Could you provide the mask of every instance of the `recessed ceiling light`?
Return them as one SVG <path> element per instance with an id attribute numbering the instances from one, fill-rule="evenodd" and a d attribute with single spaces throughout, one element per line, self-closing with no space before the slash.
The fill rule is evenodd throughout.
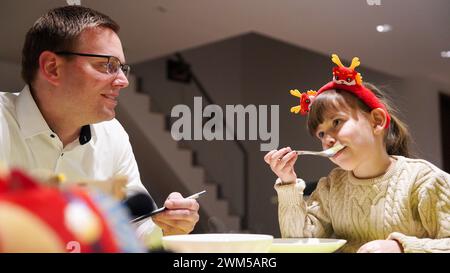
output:
<path id="1" fill-rule="evenodd" d="M 388 32 L 392 30 L 392 26 L 387 24 L 382 24 L 384 25 L 378 25 L 376 28 L 377 31 L 381 33 L 386 32 Z"/>
<path id="2" fill-rule="evenodd" d="M 441 57 L 444 58 L 450 58 L 450 51 L 442 51 L 441 53 Z"/>
<path id="3" fill-rule="evenodd" d="M 81 5 L 81 0 L 66 0 L 67 4 L 70 5 Z"/>

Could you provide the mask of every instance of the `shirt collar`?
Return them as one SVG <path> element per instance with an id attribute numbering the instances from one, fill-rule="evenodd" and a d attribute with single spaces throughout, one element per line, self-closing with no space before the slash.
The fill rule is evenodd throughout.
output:
<path id="1" fill-rule="evenodd" d="M 42 115 L 37 105 L 32 96 L 28 85 L 26 85 L 20 93 L 18 97 L 16 106 L 17 118 L 21 131 L 24 137 L 27 138 L 46 132 L 52 132 Z"/>
<path id="2" fill-rule="evenodd" d="M 52 131 L 43 117 L 31 93 L 28 85 L 26 85 L 19 94 L 16 105 L 17 119 L 22 133 L 25 138 L 29 138 L 43 133 L 52 133 Z M 92 136 L 91 131 L 91 125 L 84 125 L 81 129 L 79 139 L 80 144 L 83 145 L 89 142 Z"/>
<path id="3" fill-rule="evenodd" d="M 87 143 L 91 140 L 91 126 L 89 125 L 83 125 L 80 131 L 79 141 L 81 145 L 83 145 Z"/>

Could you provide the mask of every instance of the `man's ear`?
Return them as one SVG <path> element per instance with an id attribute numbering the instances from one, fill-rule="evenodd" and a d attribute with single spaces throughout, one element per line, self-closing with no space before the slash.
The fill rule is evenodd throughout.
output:
<path id="1" fill-rule="evenodd" d="M 387 121 L 387 113 L 381 108 L 376 108 L 372 110 L 370 114 L 371 116 L 371 123 L 375 134 L 380 134 L 384 133 L 384 129 Z"/>
<path id="2" fill-rule="evenodd" d="M 54 53 L 50 51 L 45 51 L 40 54 L 39 59 L 39 70 L 44 79 L 46 79 L 49 83 L 53 85 L 57 85 L 59 84 L 60 74 L 60 58 Z"/>

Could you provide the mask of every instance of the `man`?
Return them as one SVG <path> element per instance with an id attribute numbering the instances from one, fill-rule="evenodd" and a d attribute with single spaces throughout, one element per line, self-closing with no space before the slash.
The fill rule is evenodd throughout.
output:
<path id="1" fill-rule="evenodd" d="M 127 196 L 146 190 L 140 180 L 138 169 L 127 134 L 115 118 L 115 109 L 120 90 L 128 86 L 127 76 L 131 67 L 126 64 L 121 42 L 117 34 L 119 27 L 115 22 L 105 15 L 85 7 L 77 6 L 67 6 L 52 10 L 37 20 L 27 34 L 23 50 L 22 75 L 27 85 L 19 94 L 10 94 L 0 93 L 0 160 L 12 167 L 17 167 L 29 170 L 43 169 L 65 174 L 68 180 L 94 179 L 105 180 L 117 175 L 126 175 L 129 180 L 127 187 Z M 153 221 L 162 228 L 164 235 L 188 233 L 192 231 L 199 217 L 198 213 L 199 205 L 195 200 L 183 198 L 179 193 L 171 193 L 164 204 L 168 210 L 153 217 Z"/>

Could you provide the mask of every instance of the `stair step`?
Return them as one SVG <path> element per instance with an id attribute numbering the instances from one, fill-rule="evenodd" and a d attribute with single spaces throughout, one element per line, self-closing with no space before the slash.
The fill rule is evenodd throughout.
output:
<path id="1" fill-rule="evenodd" d="M 230 214 L 229 210 L 228 201 L 220 199 L 219 185 L 206 183 L 207 178 L 205 170 L 201 166 L 196 166 L 192 163 L 197 163 L 196 154 L 192 151 L 187 143 L 182 141 L 177 142 L 172 137 L 169 131 L 165 130 L 169 124 L 168 117 L 162 114 L 149 111 L 150 101 L 149 96 L 144 93 L 138 93 L 132 88 L 136 88 L 135 76 L 129 78 L 130 85 L 121 95 L 119 100 L 121 108 L 129 114 L 134 120 L 138 128 L 142 131 L 146 138 L 156 146 L 165 162 L 171 167 L 174 173 L 183 183 L 191 194 L 206 189 L 208 193 L 199 200 L 202 209 L 208 216 L 211 221 L 211 228 L 225 232 L 235 231 L 239 231 L 240 227 L 240 218 Z M 176 161 L 176 164 L 171 163 Z"/>

